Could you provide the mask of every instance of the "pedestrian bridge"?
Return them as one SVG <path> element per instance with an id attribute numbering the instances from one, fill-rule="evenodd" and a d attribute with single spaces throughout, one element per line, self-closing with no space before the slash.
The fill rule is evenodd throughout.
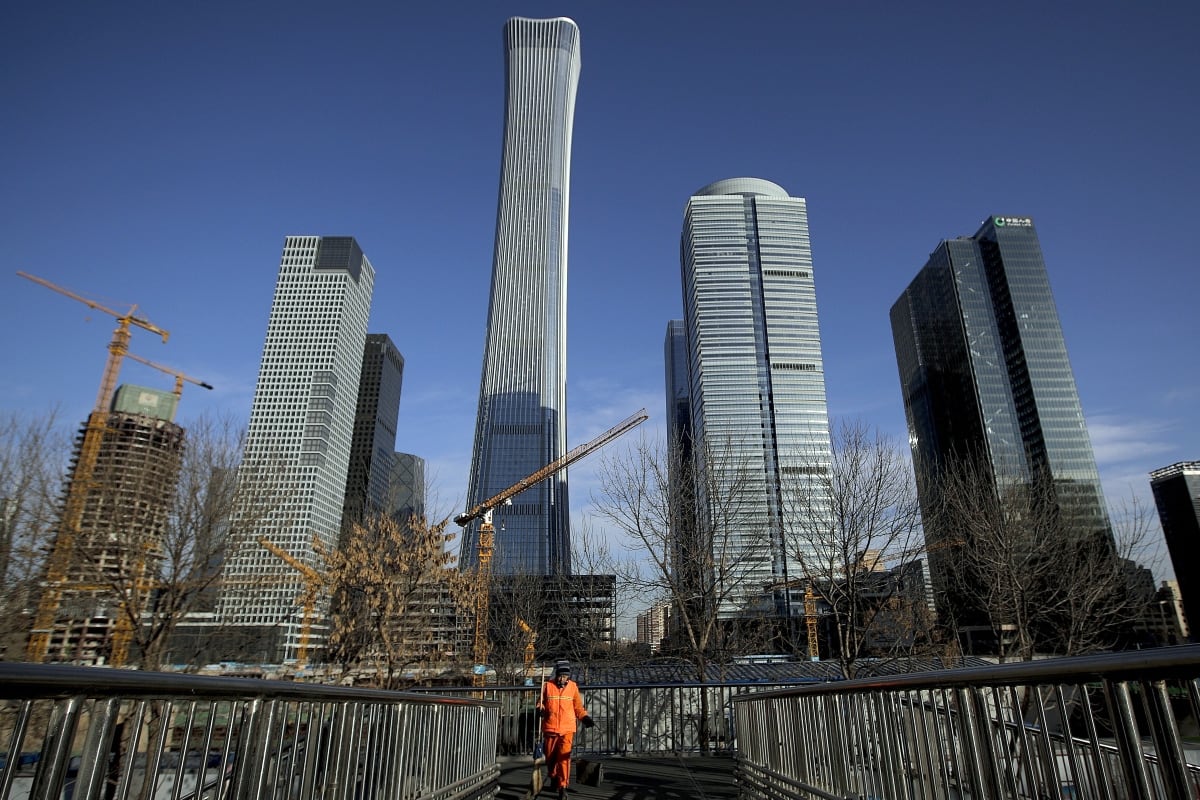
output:
<path id="1" fill-rule="evenodd" d="M 781 687 L 764 684 L 659 684 L 583 686 L 585 701 L 598 726 L 579 733 L 575 755 L 605 765 L 600 786 L 572 786 L 579 800 L 814 798 L 1077 798 L 1194 800 L 1200 796 L 1200 645 L 1134 652 Z M 531 687 L 401 693 L 285 682 L 10 663 L 0 666 L 0 800 L 460 800 L 527 796 L 535 727 Z"/>

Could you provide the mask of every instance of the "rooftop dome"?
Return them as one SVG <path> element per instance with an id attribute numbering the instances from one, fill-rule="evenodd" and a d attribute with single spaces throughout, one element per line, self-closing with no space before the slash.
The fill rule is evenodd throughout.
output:
<path id="1" fill-rule="evenodd" d="M 710 184 L 696 191 L 693 196 L 732 195 L 755 196 L 788 197 L 787 191 L 775 183 L 763 179 L 747 177 L 740 177 L 721 180 Z"/>

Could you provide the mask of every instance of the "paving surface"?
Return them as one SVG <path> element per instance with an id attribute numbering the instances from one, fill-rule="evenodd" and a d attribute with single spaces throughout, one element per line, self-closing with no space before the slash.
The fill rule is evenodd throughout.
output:
<path id="1" fill-rule="evenodd" d="M 603 759 L 603 782 L 595 787 L 582 785 L 576 782 L 574 769 L 567 797 L 573 800 L 736 800 L 740 794 L 734 779 L 734 760 L 728 756 L 676 756 L 672 757 L 612 757 Z M 532 775 L 532 759 L 528 756 L 500 757 L 501 788 L 496 800 L 524 800 L 528 798 Z M 556 794 L 547 785 L 536 800 L 555 800 Z"/>

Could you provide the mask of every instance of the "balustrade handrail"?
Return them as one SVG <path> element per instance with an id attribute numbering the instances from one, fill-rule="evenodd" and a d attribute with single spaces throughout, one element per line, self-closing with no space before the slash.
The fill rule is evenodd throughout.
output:
<path id="1" fill-rule="evenodd" d="M 5 800 L 295 800 L 306 797 L 353 797 L 357 800 L 471 800 L 494 797 L 500 783 L 496 752 L 500 704 L 491 700 L 251 678 L 186 675 L 91 667 L 5 663 L 0 666 L 0 793 Z"/>
<path id="2" fill-rule="evenodd" d="M 1200 644 L 855 679 L 836 683 L 784 688 L 732 697 L 739 779 L 747 800 L 823 797 L 937 798 L 1010 799 L 1084 797 L 1106 800 L 1193 800 L 1200 795 L 1200 748 L 1184 736 L 1200 723 Z"/>
<path id="3" fill-rule="evenodd" d="M 64 665 L 46 665 L 21 662 L 0 662 L 0 699 L 22 699 L 35 695 L 45 697 L 66 697 L 83 693 L 95 697 L 133 697 L 144 698 L 190 696 L 230 699 L 260 698 L 265 699 L 356 701 L 363 702 L 394 702 L 398 700 L 419 704 L 446 704 L 495 705 L 495 701 L 439 695 L 434 692 L 399 691 L 257 678 L 212 676 Z"/>
<path id="4" fill-rule="evenodd" d="M 1053 684 L 1065 682 L 1075 683 L 1103 680 L 1144 680 L 1151 676 L 1161 679 L 1194 677 L 1200 664 L 1200 643 L 1134 651 L 1127 651 L 1004 663 L 944 670 L 858 678 L 829 682 L 813 683 L 754 694 L 754 699 L 803 694 L 845 694 L 862 691 L 904 689 L 908 690 L 966 688 L 974 686 L 1020 686 Z M 738 701 L 750 698 L 738 697 Z"/>

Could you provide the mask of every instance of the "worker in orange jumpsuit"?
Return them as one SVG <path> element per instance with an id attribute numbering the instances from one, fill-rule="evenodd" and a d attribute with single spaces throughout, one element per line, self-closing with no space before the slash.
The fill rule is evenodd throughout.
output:
<path id="1" fill-rule="evenodd" d="M 570 774 L 572 745 L 578 723 L 582 723 L 587 729 L 595 725 L 584 707 L 578 685 L 570 678 L 570 664 L 566 661 L 556 661 L 553 681 L 544 681 L 536 707 L 537 712 L 542 719 L 542 728 L 545 754 L 551 788 L 556 790 L 559 800 L 566 797 Z"/>

